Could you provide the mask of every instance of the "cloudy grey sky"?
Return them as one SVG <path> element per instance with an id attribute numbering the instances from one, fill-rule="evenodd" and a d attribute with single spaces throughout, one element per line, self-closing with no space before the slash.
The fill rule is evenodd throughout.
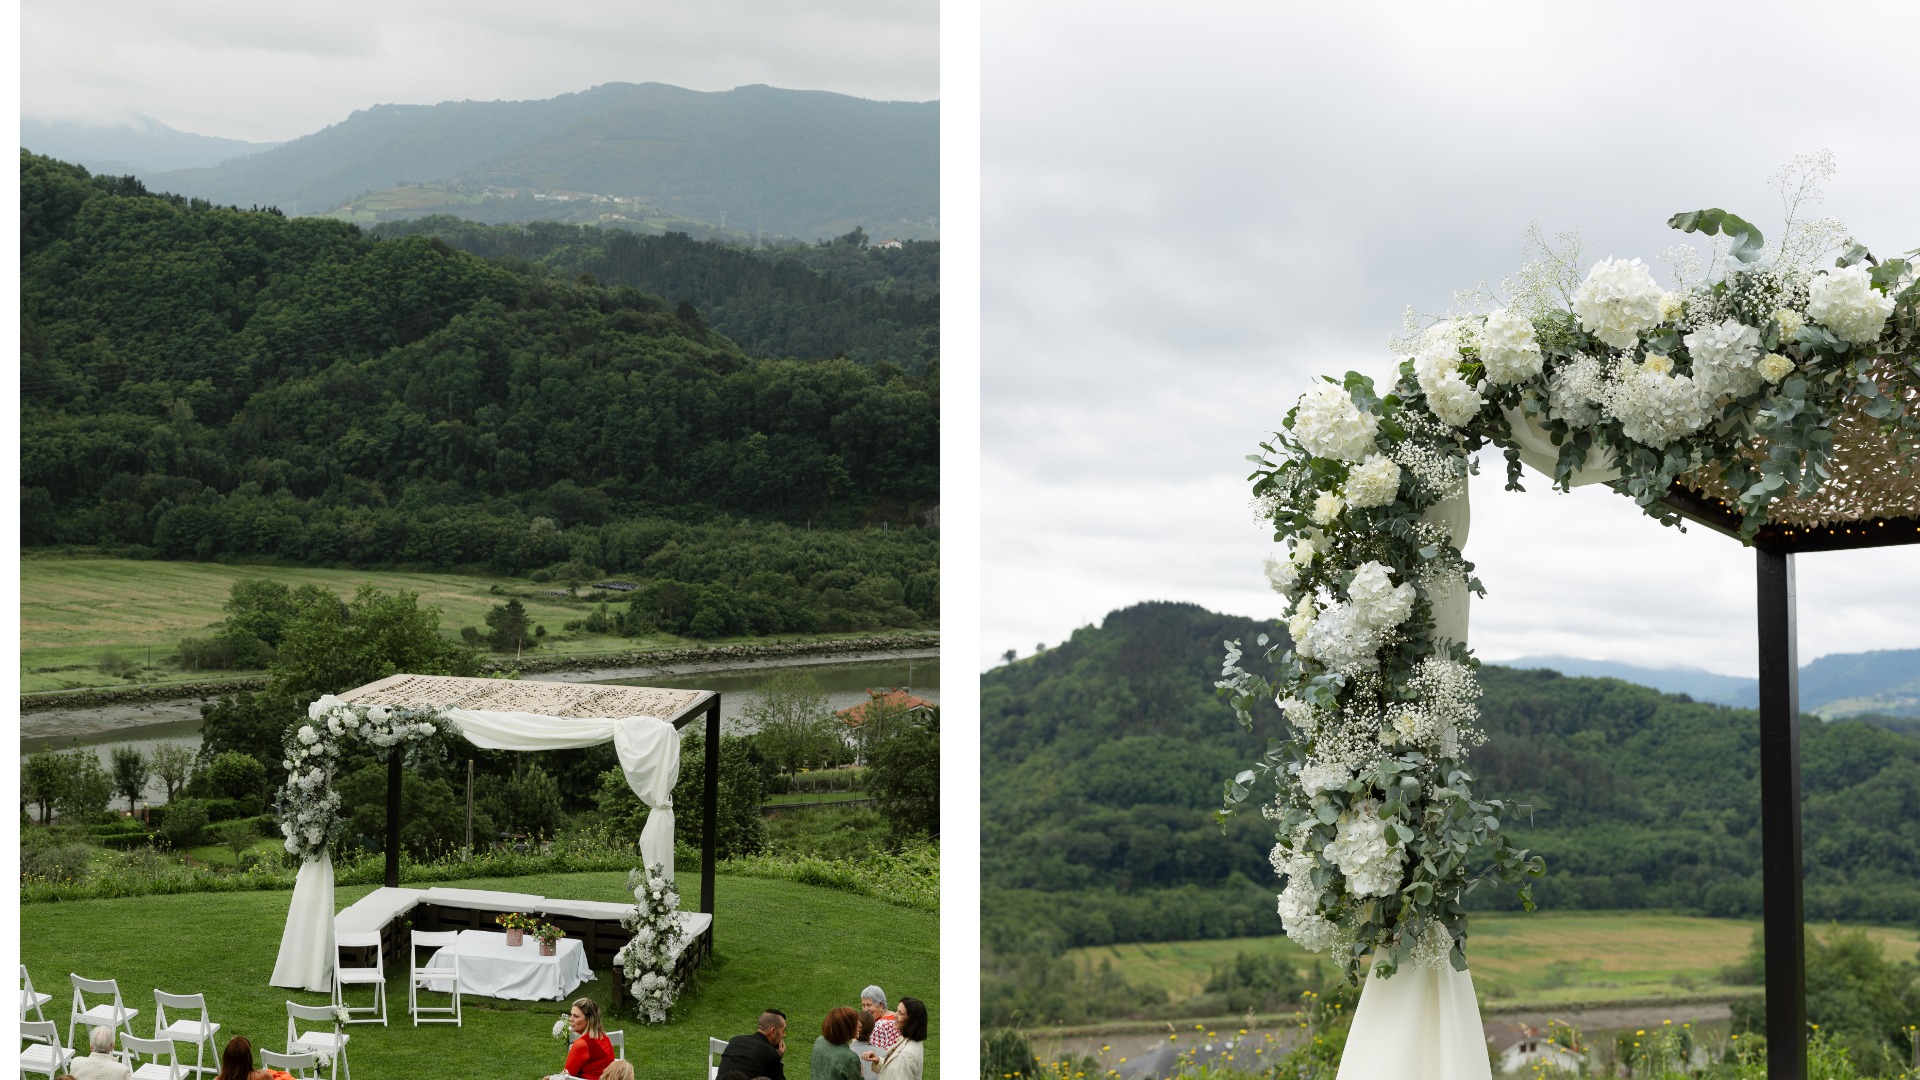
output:
<path id="1" fill-rule="evenodd" d="M 1030 4 L 988 0 L 983 33 L 983 666 L 1006 647 L 1024 654 L 1134 601 L 1177 598 L 1252 617 L 1279 613 L 1258 567 L 1271 542 L 1249 514 L 1244 459 L 1316 374 L 1357 369 L 1385 380 L 1394 364 L 1384 347 L 1406 304 L 1437 315 L 1457 291 L 1517 270 L 1528 225 L 1583 230 L 1590 262 L 1609 255 L 1654 260 L 1679 237 L 1663 224 L 1677 210 L 1724 205 L 1766 228 L 1780 217 L 1767 176 L 1791 156 L 1830 148 L 1841 166 L 1823 206 L 1879 252 L 1920 245 L 1920 205 L 1911 198 L 1920 145 L 1906 84 L 1920 18 L 1912 4 L 1434 4 L 1302 5 Z M 1610 491 L 1502 493 L 1498 457 L 1473 490 L 1473 534 L 1467 548 L 1491 594 L 1473 610 L 1472 642 L 1483 659 L 1558 654 L 1753 674 L 1753 555 L 1714 533 L 1665 531 Z M 1911 548 L 1799 558 L 1801 655 L 1920 645 L 1920 555 Z"/>
<path id="2" fill-rule="evenodd" d="M 301 5 L 215 0 L 170 4 L 107 0 L 79 3 L 27 0 L 22 5 L 21 113 L 30 118 L 112 124 L 132 114 L 151 116 L 180 131 L 252 141 L 284 141 L 318 130 L 374 103 L 432 104 L 447 100 L 542 99 L 608 82 L 661 82 L 708 92 L 756 83 L 887 100 L 930 100 L 938 97 L 938 0 L 815 0 L 799 5 L 770 0 L 583 0 L 562 4 L 474 0 L 379 3 L 357 0 Z"/>

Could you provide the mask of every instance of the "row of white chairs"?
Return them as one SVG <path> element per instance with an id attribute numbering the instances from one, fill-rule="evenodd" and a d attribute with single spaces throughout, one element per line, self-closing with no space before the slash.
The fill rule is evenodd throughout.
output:
<path id="1" fill-rule="evenodd" d="M 60 1065 L 72 1057 L 77 1049 L 73 1038 L 78 1027 L 110 1027 L 124 1038 L 136 1039 L 131 1021 L 141 1010 L 125 1007 L 116 980 L 92 980 L 70 973 L 74 992 L 66 1041 L 63 1046 L 54 1023 L 45 1018 L 43 1009 L 53 996 L 35 990 L 25 965 L 21 965 L 20 1017 L 25 1035 L 29 1010 L 38 1018 L 32 1025 L 36 1046 L 22 1053 Z M 215 1048 L 214 1038 L 221 1026 L 211 1021 L 203 994 L 180 995 L 155 990 L 155 1028 L 153 1038 L 145 1041 L 165 1044 L 188 1043 L 196 1044 L 196 1073 L 217 1073 L 218 1050 L 214 1051 L 215 1067 L 206 1067 L 206 1050 Z M 111 1003 L 88 1004 L 86 995 L 112 996 Z M 171 1022 L 166 1012 L 171 1007 L 177 1013 Z M 190 1018 L 193 1011 L 198 1010 L 198 1019 Z"/>
<path id="2" fill-rule="evenodd" d="M 459 957 L 454 947 L 459 932 L 434 932 L 412 931 L 409 946 L 408 1009 L 415 1026 L 424 1023 L 451 1023 L 463 1027 Z M 377 1023 L 387 1027 L 386 977 L 380 935 L 377 931 L 336 933 L 337 949 L 372 949 L 374 962 L 372 967 L 346 967 L 336 956 L 333 996 L 335 1006 L 345 1009 L 348 1015 L 347 1023 Z M 444 1007 L 422 1006 L 419 999 L 422 982 L 445 982 L 451 984 L 451 1004 Z M 345 1000 L 345 987 L 371 985 L 374 989 L 373 1005 L 348 1007 Z M 420 964 L 421 949 L 438 949 L 428 967 Z M 373 1014 L 363 1019 L 354 1019 L 354 1014 Z"/>

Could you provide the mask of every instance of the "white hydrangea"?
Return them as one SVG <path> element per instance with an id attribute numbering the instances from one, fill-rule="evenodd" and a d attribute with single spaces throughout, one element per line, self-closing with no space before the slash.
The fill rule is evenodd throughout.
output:
<path id="1" fill-rule="evenodd" d="M 1460 324 L 1448 320 L 1429 328 L 1423 336 L 1421 348 L 1414 360 L 1416 379 L 1427 400 L 1430 411 L 1450 426 L 1461 427 L 1472 421 L 1486 402 L 1459 372 L 1460 356 L 1459 352 Z"/>
<path id="2" fill-rule="evenodd" d="M 1573 308 L 1582 328 L 1613 348 L 1628 349 L 1637 344 L 1639 332 L 1658 326 L 1662 318 L 1665 293 L 1639 259 L 1620 261 L 1609 258 L 1595 265 L 1573 297 Z"/>
<path id="3" fill-rule="evenodd" d="M 1380 418 L 1357 408 L 1345 390 L 1332 384 L 1322 383 L 1302 396 L 1295 417 L 1293 434 L 1313 456 L 1358 462 L 1372 450 Z"/>
<path id="4" fill-rule="evenodd" d="M 1724 395 L 1743 397 L 1760 388 L 1761 378 L 1756 368 L 1761 346 L 1761 331 L 1728 318 L 1719 324 L 1686 335 L 1684 341 L 1693 360 L 1693 381 L 1699 390 L 1710 402 Z"/>
<path id="5" fill-rule="evenodd" d="M 1359 508 L 1389 505 L 1397 498 L 1401 477 L 1401 468 L 1385 455 L 1374 453 L 1350 470 L 1346 488 L 1349 505 Z"/>
<path id="6" fill-rule="evenodd" d="M 1793 339 L 1805 325 L 1806 321 L 1802 314 L 1794 310 L 1782 308 L 1775 311 L 1772 316 L 1779 325 L 1782 343 Z"/>
<path id="7" fill-rule="evenodd" d="M 1479 349 L 1488 379 L 1495 384 L 1507 385 L 1523 381 L 1541 374 L 1543 358 L 1530 320 L 1508 309 L 1500 309 L 1489 314 L 1481 330 Z"/>
<path id="8" fill-rule="evenodd" d="M 1344 501 L 1335 492 L 1320 492 L 1316 497 L 1311 516 L 1316 525 L 1328 526 L 1336 519 L 1344 508 Z"/>
<path id="9" fill-rule="evenodd" d="M 1574 428 L 1588 427 L 1597 422 L 1601 414 L 1600 404 L 1604 385 L 1603 367 L 1596 357 L 1582 356 L 1558 370 L 1549 382 L 1549 419 L 1564 420 Z"/>
<path id="10" fill-rule="evenodd" d="M 1759 373 L 1767 383 L 1776 384 L 1797 367 L 1792 359 L 1777 353 L 1770 353 L 1759 363 Z"/>
<path id="11" fill-rule="evenodd" d="M 1416 591 L 1410 582 L 1395 587 L 1390 580 L 1390 568 L 1377 561 L 1369 561 L 1358 568 L 1347 590 L 1359 621 L 1376 629 L 1387 629 L 1403 623 L 1411 613 Z"/>
<path id="12" fill-rule="evenodd" d="M 1291 596 L 1297 582 L 1299 567 L 1291 558 L 1277 558 L 1269 554 L 1263 560 L 1263 569 L 1272 590 L 1284 596 Z"/>
<path id="13" fill-rule="evenodd" d="M 1340 816 L 1336 824 L 1336 839 L 1326 846 L 1326 856 L 1336 864 L 1345 878 L 1348 892 L 1356 896 L 1388 897 L 1398 891 L 1406 857 L 1405 849 L 1389 842 L 1385 833 L 1385 823 L 1377 817 L 1378 803 L 1368 798 Z"/>
<path id="14" fill-rule="evenodd" d="M 317 731 L 310 725 L 303 725 L 298 731 L 297 736 L 302 743 L 310 746 L 316 744 L 320 737 Z"/>
<path id="15" fill-rule="evenodd" d="M 388 709 L 383 706 L 375 705 L 368 708 L 367 713 L 367 718 L 372 721 L 377 722 L 385 721 L 390 714 Z"/>
<path id="16" fill-rule="evenodd" d="M 1814 276 L 1810 284 L 1807 317 L 1824 325 L 1842 339 L 1854 344 L 1868 344 L 1878 339 L 1894 307 L 1894 298 L 1873 289 L 1868 268 L 1859 265 L 1831 270 Z"/>
<path id="17" fill-rule="evenodd" d="M 1339 603 L 1328 609 L 1314 622 L 1308 633 L 1295 640 L 1295 651 L 1305 657 L 1318 660 L 1332 670 L 1352 674 L 1375 667 L 1375 655 L 1381 642 L 1378 629 L 1358 614 L 1356 606 L 1351 603 Z"/>
<path id="18" fill-rule="evenodd" d="M 1354 775 L 1344 764 L 1336 762 L 1322 762 L 1303 766 L 1298 775 L 1298 783 L 1303 793 L 1311 797 L 1330 790 L 1343 790 Z"/>
<path id="19" fill-rule="evenodd" d="M 1623 433 L 1629 438 L 1657 449 L 1704 426 L 1707 419 L 1706 406 L 1698 389 L 1688 376 L 1673 376 L 1654 366 L 1626 364 L 1620 378 L 1608 384 L 1603 399 L 1608 414 L 1621 422 Z"/>
<path id="20" fill-rule="evenodd" d="M 1337 929 L 1335 925 L 1316 911 L 1313 902 L 1305 898 L 1311 883 L 1294 884 L 1290 883 L 1279 895 L 1277 912 L 1282 922 L 1285 933 L 1296 945 L 1308 952 L 1324 952 L 1333 946 Z"/>
<path id="21" fill-rule="evenodd" d="M 1286 623 L 1290 639 L 1297 643 L 1307 636 L 1318 616 L 1318 609 L 1311 595 L 1303 595 Z"/>

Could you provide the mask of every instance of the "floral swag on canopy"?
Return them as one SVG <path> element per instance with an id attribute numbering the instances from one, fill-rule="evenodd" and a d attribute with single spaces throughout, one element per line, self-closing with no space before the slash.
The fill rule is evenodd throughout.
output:
<path id="1" fill-rule="evenodd" d="M 1292 731 L 1225 786 L 1228 813 L 1267 777 L 1280 789 L 1261 813 L 1278 825 L 1271 863 L 1285 882 L 1277 907 L 1287 934 L 1309 951 L 1328 951 L 1354 983 L 1367 954 L 1382 979 L 1406 963 L 1466 971 L 1464 895 L 1486 879 L 1516 885 L 1526 909 L 1543 860 L 1513 846 L 1502 826 L 1529 807 L 1477 797 L 1466 757 L 1485 738 L 1477 729 L 1477 663 L 1463 641 L 1440 632 L 1450 603 L 1464 639 L 1466 592 L 1485 594 L 1453 535 L 1475 451 L 1489 444 L 1506 450 L 1509 490 L 1518 490 L 1523 449 L 1563 490 L 1597 477 L 1670 526 L 1679 519 L 1660 499 L 1675 481 L 1724 496 L 1752 538 L 1777 500 L 1810 500 L 1836 475 L 1835 433 L 1881 448 L 1873 470 L 1854 468 L 1840 488 L 1892 483 L 1910 501 L 1915 448 L 1920 294 L 1908 259 L 1877 260 L 1831 219 L 1795 226 L 1793 211 L 1832 166 L 1824 155 L 1801 159 L 1775 179 L 1787 195 L 1788 228 L 1777 246 L 1735 215 L 1716 209 L 1677 214 L 1670 226 L 1715 237 L 1715 273 L 1695 281 L 1700 261 L 1686 245 L 1669 252 L 1681 288 L 1667 293 L 1639 261 L 1601 260 L 1581 278 L 1577 236 L 1557 252 L 1533 235 L 1542 258 L 1525 266 L 1503 307 L 1482 291 L 1458 296 L 1463 312 L 1425 321 L 1410 311 L 1397 382 L 1384 398 L 1357 372 L 1307 391 L 1254 462 L 1255 509 L 1288 548 L 1266 562 L 1271 586 L 1288 599 L 1291 648 L 1260 635 L 1270 678 L 1241 668 L 1241 642 L 1229 642 L 1219 687 L 1247 726 L 1254 702 L 1272 696 Z"/>
<path id="2" fill-rule="evenodd" d="M 283 766 L 289 777 L 279 792 L 286 851 L 300 859 L 316 858 L 324 850 L 336 850 L 347 837 L 350 817 L 341 814 L 341 797 L 333 787 L 335 770 L 347 740 L 358 739 L 379 748 L 405 748 L 454 731 L 449 721 L 433 710 L 352 705 L 328 694 L 309 706 L 309 722 L 290 734 L 286 740 Z"/>

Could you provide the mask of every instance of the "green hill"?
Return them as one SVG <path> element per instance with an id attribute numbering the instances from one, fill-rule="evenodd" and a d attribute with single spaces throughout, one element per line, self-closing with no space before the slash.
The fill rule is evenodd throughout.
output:
<path id="1" fill-rule="evenodd" d="M 909 622 L 937 611 L 937 532 L 852 530 L 810 539 L 812 524 L 916 524 L 938 495 L 938 366 L 911 376 L 886 363 L 755 358 L 711 327 L 695 304 L 471 255 L 427 235 L 378 240 L 343 222 L 214 207 L 22 154 L 21 536 L 26 545 L 99 545 L 139 557 L 277 559 L 306 565 L 471 568 L 517 574 L 566 563 L 570 574 L 625 573 L 735 591 L 707 598 L 756 632 Z M 882 568 L 876 544 L 911 547 L 904 561 Z M 828 575 L 794 569 L 822 557 L 845 569 Z"/>
<path id="2" fill-rule="evenodd" d="M 724 212 L 734 228 L 766 230 L 810 241 L 847 231 L 855 223 L 881 230 L 889 222 L 925 222 L 938 216 L 938 102 L 877 102 L 832 93 L 749 86 L 709 94 L 656 83 L 611 83 L 545 100 L 376 105 L 315 133 L 214 167 L 141 175 L 147 185 L 219 203 L 273 205 L 302 213 L 321 213 L 357 196 L 408 182 L 457 182 L 484 192 L 560 191 L 636 197 L 671 213 L 717 224 Z M 478 217 L 480 208 L 449 206 L 440 211 Z"/>
<path id="3" fill-rule="evenodd" d="M 982 675 L 983 941 L 998 951 L 1278 934 L 1270 824 L 1246 813 L 1229 821 L 1224 835 L 1211 819 L 1222 780 L 1281 729 L 1278 711 L 1267 705 L 1249 736 L 1214 692 L 1223 640 L 1283 631 L 1185 604 L 1150 603 L 1114 612 L 1055 649 Z M 1757 715 L 1621 682 L 1488 666 L 1481 670 L 1483 723 L 1490 740 L 1468 758 L 1489 796 L 1531 796 L 1545 808 L 1519 830 L 1519 842 L 1545 856 L 1549 874 L 1534 893 L 1546 909 L 1666 908 L 1727 917 L 1760 913 Z M 1912 921 L 1920 916 L 1920 739 L 1856 721 L 1824 723 L 1809 715 L 1802 735 L 1808 918 Z M 1510 893 L 1474 895 L 1475 907 L 1511 907 Z"/>

